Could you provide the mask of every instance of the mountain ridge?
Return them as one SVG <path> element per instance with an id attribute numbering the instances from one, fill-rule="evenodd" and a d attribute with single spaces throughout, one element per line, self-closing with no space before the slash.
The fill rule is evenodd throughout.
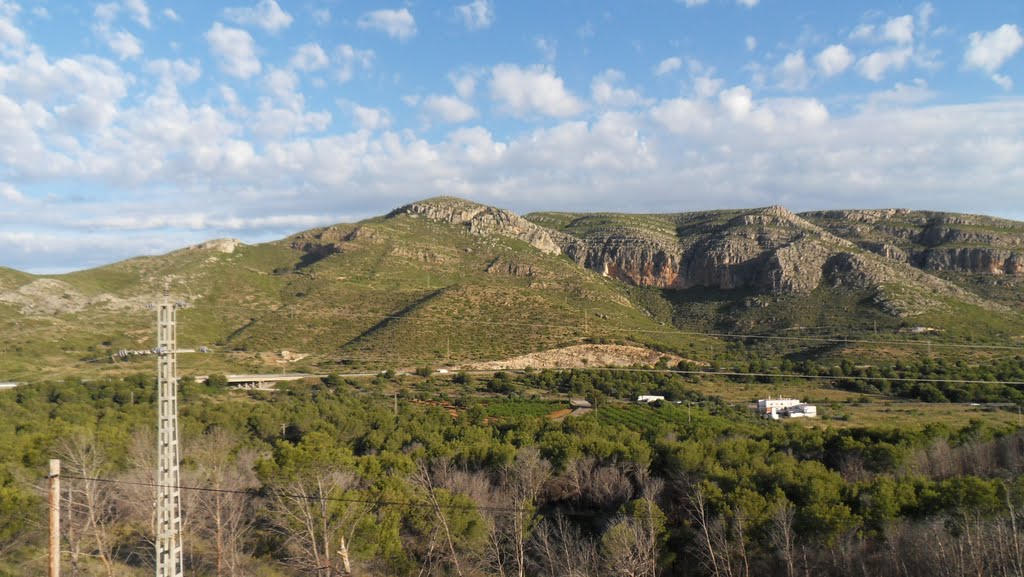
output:
<path id="1" fill-rule="evenodd" d="M 895 210 L 794 213 L 780 206 L 673 214 L 535 213 L 525 215 L 453 197 L 437 197 L 404 205 L 384 215 L 355 223 L 313 228 L 270 243 L 247 245 L 233 239 L 217 239 L 155 257 L 142 257 L 65 275 L 33 275 L 0 269 L 0 347 L 12 353 L 0 358 L 0 366 L 40 370 L 41 363 L 81 365 L 83 359 L 102 358 L 113 350 L 145 348 L 153 331 L 146 305 L 159 299 L 165 282 L 169 282 L 173 299 L 194 304 L 182 314 L 190 328 L 186 344 L 208 345 L 226 355 L 189 361 L 210 372 L 230 361 L 257 370 L 256 353 L 280 350 L 309 352 L 306 366 L 320 370 L 342 363 L 368 366 L 398 363 L 481 362 L 592 342 L 648 346 L 688 358 L 721 355 L 725 344 L 700 332 L 782 333 L 814 325 L 833 334 L 879 333 L 895 338 L 912 327 L 934 327 L 933 337 L 957 342 L 975 339 L 1009 339 L 1024 336 L 1022 273 L 1004 264 L 1024 251 L 1024 224 L 972 215 Z M 970 248 L 993 253 L 976 261 L 985 264 L 1007 255 L 997 268 L 958 261 L 960 268 L 935 265 L 938 256 L 895 258 L 885 253 L 958 250 L 966 238 L 994 243 Z"/>

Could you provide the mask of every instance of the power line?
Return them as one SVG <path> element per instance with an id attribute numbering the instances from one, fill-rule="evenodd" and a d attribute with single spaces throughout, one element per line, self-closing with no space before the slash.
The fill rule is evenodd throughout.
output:
<path id="1" fill-rule="evenodd" d="M 1000 380 L 912 377 L 899 377 L 843 375 L 812 375 L 797 373 L 772 373 L 741 371 L 711 371 L 668 369 L 645 369 L 629 367 L 580 367 L 576 368 L 560 368 L 546 369 L 560 372 L 579 371 L 603 371 L 645 373 L 657 373 L 712 377 L 759 377 L 785 379 L 790 378 L 817 380 L 851 380 L 905 382 L 918 382 L 964 384 L 998 384 L 1010 386 L 1024 386 L 1024 381 L 1012 380 Z M 362 358 L 331 358 L 338 360 L 390 363 L 400 365 L 411 365 L 431 361 L 431 359 Z M 466 373 L 522 372 L 522 369 L 498 368 L 500 369 L 465 369 Z M 305 374 L 310 378 L 323 378 L 324 374 Z M 340 377 L 351 376 L 344 373 L 338 373 Z"/>
<path id="2" fill-rule="evenodd" d="M 614 327 L 600 326 L 601 333 L 626 333 L 665 334 L 722 338 L 853 344 L 871 344 L 895 346 L 904 346 L 1003 350 L 1014 350 L 1024 352 L 1024 346 L 996 345 L 877 339 L 852 339 L 847 336 L 826 337 L 814 336 L 797 336 L 695 331 Z M 496 326 L 503 327 L 580 329 L 582 324 L 535 323 L 524 323 L 512 321 L 488 321 L 473 319 L 457 319 L 452 317 L 392 315 L 374 315 L 366 313 L 348 313 L 340 311 L 316 311 L 309 313 L 318 316 L 331 316 L 336 318 L 353 319 L 404 320 L 408 322 L 425 323 Z M 196 305 L 195 310 L 207 308 L 249 310 L 241 307 L 213 305 Z M 285 314 L 282 309 L 275 309 L 265 312 Z"/>
<path id="3" fill-rule="evenodd" d="M 380 499 L 366 499 L 324 496 L 314 496 L 291 493 L 271 489 L 267 491 L 279 497 L 319 502 L 323 501 L 374 505 L 378 507 L 387 506 L 412 508 L 434 508 L 434 505 L 409 501 L 399 501 Z M 228 494 L 240 494 L 253 499 L 256 495 L 250 490 L 224 489 L 205 487 L 178 485 L 171 486 L 154 483 L 129 481 L 105 478 L 72 476 L 64 474 L 61 479 L 79 480 L 121 485 L 150 487 L 159 489 L 174 488 L 182 490 Z M 453 510 L 469 510 L 510 513 L 530 513 L 524 509 L 506 507 L 447 504 L 443 505 L 438 504 L 438 508 Z"/>
<path id="4" fill-rule="evenodd" d="M 823 375 L 808 375 L 796 373 L 764 373 L 729 371 L 704 371 L 665 369 L 643 369 L 623 367 L 611 367 L 607 368 L 595 368 L 590 370 L 604 370 L 617 372 L 664 373 L 691 375 L 719 376 L 760 377 L 809 379 L 816 380 L 854 380 L 877 381 L 912 382 L 955 384 L 986 384 L 1016 386 L 1024 385 L 1024 381 L 1002 381 L 928 378 L 898 377 L 877 377 L 846 375 L 839 376 Z"/>
<path id="5" fill-rule="evenodd" d="M 365 313 L 354 313 L 320 310 L 310 314 L 345 319 L 367 319 L 377 321 L 401 320 L 407 322 L 445 325 L 452 324 L 476 326 L 579 330 L 599 336 L 639 334 L 656 334 L 729 339 L 855 345 L 882 345 L 892 347 L 904 347 L 1012 351 L 1024 352 L 1024 346 L 953 343 L 888 339 L 874 339 L 852 338 L 846 335 L 832 337 L 776 335 L 720 332 L 633 328 L 600 326 L 595 330 L 590 330 L 589 323 L 571 324 L 504 321 L 488 321 L 476 319 L 460 319 L 444 316 L 377 315 Z M 257 314 L 261 311 L 230 305 L 196 305 L 195 310 L 209 309 L 240 310 Z M 282 308 L 262 312 L 262 314 L 292 314 L 296 312 Z M 90 362 L 106 359 L 109 355 L 81 361 Z M 81 350 L 62 350 L 66 353 L 89 352 Z M 24 328 L 19 334 L 26 334 L 30 331 Z"/>

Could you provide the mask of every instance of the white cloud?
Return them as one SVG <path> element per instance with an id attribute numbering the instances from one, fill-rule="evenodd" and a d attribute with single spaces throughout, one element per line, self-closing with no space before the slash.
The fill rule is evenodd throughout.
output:
<path id="1" fill-rule="evenodd" d="M 356 66 L 367 71 L 372 65 L 375 55 L 372 50 L 360 50 L 346 44 L 337 46 L 336 55 L 339 65 L 337 76 L 339 82 L 344 83 L 349 81 L 353 77 Z"/>
<path id="2" fill-rule="evenodd" d="M 150 73 L 160 77 L 162 81 L 174 85 L 195 83 L 201 76 L 201 67 L 198 61 L 187 62 L 182 60 L 176 60 L 158 59 L 145 63 L 145 70 Z"/>
<path id="3" fill-rule="evenodd" d="M 313 10 L 312 15 L 314 23 L 319 26 L 324 26 L 330 23 L 332 17 L 331 13 L 329 9 L 324 8 L 322 9 L 317 9 Z"/>
<path id="4" fill-rule="evenodd" d="M 693 94 L 699 99 L 704 99 L 712 97 L 718 93 L 723 83 L 722 79 L 709 76 L 714 70 L 709 70 L 707 75 L 696 77 L 693 82 Z"/>
<path id="5" fill-rule="evenodd" d="M 779 86 L 786 90 L 802 90 L 807 87 L 810 75 L 802 49 L 797 51 L 787 54 L 783 61 L 776 66 L 775 73 L 779 81 Z"/>
<path id="6" fill-rule="evenodd" d="M 97 4 L 94 9 L 94 15 L 100 23 L 108 25 L 115 20 L 121 8 L 121 5 L 115 2 Z"/>
<path id="7" fill-rule="evenodd" d="M 26 41 L 26 36 L 24 32 L 15 25 L 13 21 L 20 9 L 17 5 L 7 4 L 0 0 L 0 48 L 5 47 L 19 48 L 25 45 Z"/>
<path id="8" fill-rule="evenodd" d="M 924 2 L 917 8 L 916 29 L 920 36 L 927 34 L 930 29 L 930 22 L 931 18 L 934 14 L 934 6 L 929 2 Z"/>
<path id="9" fill-rule="evenodd" d="M 325 68 L 329 63 L 329 59 L 327 55 L 320 45 L 315 43 L 308 43 L 297 47 L 288 63 L 291 68 L 307 72 L 319 70 Z"/>
<path id="10" fill-rule="evenodd" d="M 493 7 L 489 0 L 473 0 L 471 3 L 457 6 L 456 10 L 466 27 L 471 30 L 477 30 L 489 28 L 493 24 L 495 17 Z"/>
<path id="11" fill-rule="evenodd" d="M 502 110 L 515 116 L 522 117 L 538 114 L 553 117 L 562 117 L 575 115 L 582 111 L 583 107 L 579 100 L 565 88 L 563 80 L 554 74 L 552 70 L 546 67 L 536 67 L 525 69 L 515 65 L 503 64 L 494 67 L 491 72 L 490 90 L 492 98 Z"/>
<path id="12" fill-rule="evenodd" d="M 881 80 L 889 70 L 902 70 L 910 59 L 913 53 L 912 48 L 899 48 L 894 50 L 878 51 L 874 52 L 858 61 L 857 66 L 858 71 L 863 77 L 876 82 Z"/>
<path id="13" fill-rule="evenodd" d="M 928 86 L 926 81 L 922 79 L 915 79 L 912 84 L 896 83 L 892 89 L 872 93 L 867 96 L 864 108 L 876 110 L 897 108 L 921 104 L 934 98 L 935 94 Z"/>
<path id="14" fill-rule="evenodd" d="M 231 115 L 242 117 L 247 116 L 248 112 L 241 102 L 235 90 L 229 86 L 221 84 L 218 88 L 220 95 L 227 107 L 226 111 Z"/>
<path id="15" fill-rule="evenodd" d="M 833 44 L 822 50 L 815 58 L 815 62 L 823 74 L 827 77 L 838 75 L 845 71 L 853 62 L 854 58 L 851 52 L 843 44 Z"/>
<path id="16" fill-rule="evenodd" d="M 180 22 L 181 18 L 172 8 L 165 8 L 162 13 L 164 17 L 168 20 L 175 22 Z"/>
<path id="17" fill-rule="evenodd" d="M 754 51 L 757 46 L 757 39 L 753 36 L 749 35 L 745 37 L 745 46 L 748 51 Z"/>
<path id="18" fill-rule="evenodd" d="M 914 38 L 914 18 L 910 15 L 904 15 L 902 16 L 890 19 L 885 24 L 883 30 L 883 37 L 887 39 L 902 45 L 911 44 Z"/>
<path id="19" fill-rule="evenodd" d="M 830 117 L 827 107 L 816 99 L 810 98 L 803 98 L 799 99 L 782 99 L 766 104 L 780 119 L 792 127 L 802 128 L 809 127 L 820 127 L 826 124 Z"/>
<path id="20" fill-rule="evenodd" d="M 205 35 L 211 51 L 225 73 L 240 78 L 247 79 L 261 72 L 262 66 L 260 61 L 256 54 L 255 42 L 250 34 L 244 30 L 226 27 L 219 22 L 215 22 L 211 28 Z"/>
<path id="21" fill-rule="evenodd" d="M 291 70 L 271 68 L 263 79 L 266 90 L 271 98 L 261 98 L 259 108 L 249 124 L 249 130 L 255 135 L 266 140 L 277 141 L 294 136 L 323 131 L 328 128 L 333 119 L 328 111 L 306 111 L 304 95 L 298 90 L 299 80 L 295 72 Z"/>
<path id="22" fill-rule="evenodd" d="M 708 133 L 712 126 L 710 107 L 703 101 L 678 98 L 661 102 L 650 110 L 650 114 L 653 119 L 670 132 L 676 134 L 689 134 L 693 133 L 702 134 Z"/>
<path id="23" fill-rule="evenodd" d="M 42 6 L 36 6 L 32 8 L 32 14 L 38 18 L 48 20 L 52 17 L 46 7 Z"/>
<path id="24" fill-rule="evenodd" d="M 623 108 L 633 107 L 643 103 L 643 98 L 636 90 L 618 87 L 618 85 L 625 80 L 625 76 L 621 71 L 614 69 L 608 69 L 593 78 L 591 84 L 592 100 L 601 106 Z"/>
<path id="25" fill-rule="evenodd" d="M 360 128 L 372 131 L 385 128 L 391 125 L 391 120 L 390 116 L 386 110 L 377 108 L 365 107 L 353 103 L 351 109 L 354 121 Z"/>
<path id="26" fill-rule="evenodd" d="M 991 79 L 998 85 L 1006 91 L 1012 90 L 1013 86 L 1013 81 L 1011 77 L 996 73 L 991 74 Z"/>
<path id="27" fill-rule="evenodd" d="M 23 194 L 13 186 L 8 183 L 4 183 L 0 182 L 0 199 L 15 203 L 21 203 L 25 201 L 25 198 Z"/>
<path id="28" fill-rule="evenodd" d="M 142 26 L 147 29 L 151 28 L 151 25 L 149 9 L 144 0 L 123 0 L 123 6 L 128 11 L 132 18 Z"/>
<path id="29" fill-rule="evenodd" d="M 142 54 L 143 50 L 141 40 L 132 34 L 123 30 L 111 31 L 105 34 L 105 40 L 112 51 L 122 60 L 138 58 Z"/>
<path id="30" fill-rule="evenodd" d="M 293 16 L 282 10 L 275 0 L 261 0 L 254 6 L 224 8 L 224 18 L 241 25 L 259 27 L 269 32 L 274 33 L 290 26 L 293 21 Z"/>
<path id="31" fill-rule="evenodd" d="M 52 171 L 59 174 L 67 160 L 60 155 L 32 157 L 28 155 L 40 153 L 40 131 L 66 131 L 71 134 L 84 130 L 98 136 L 104 135 L 118 115 L 121 101 L 127 94 L 130 77 L 111 61 L 94 56 L 60 59 L 52 63 L 41 51 L 31 50 L 4 67 L 4 93 L 22 99 L 20 103 L 6 97 L 0 98 L 4 103 L 8 116 L 0 121 L 6 142 L 0 149 L 10 146 L 6 154 L 0 153 L 6 165 L 21 165 L 20 170 L 34 171 L 48 163 L 53 164 Z M 80 150 L 80 145 L 67 139 L 63 134 L 53 135 L 55 146 L 74 152 Z"/>
<path id="32" fill-rule="evenodd" d="M 678 70 L 682 67 L 682 59 L 678 57 L 670 57 L 662 60 L 655 68 L 654 73 L 657 76 L 662 76 Z"/>
<path id="33" fill-rule="evenodd" d="M 472 73 L 457 75 L 448 75 L 457 95 L 464 100 L 470 100 L 474 95 L 477 81 L 476 74 Z"/>
<path id="34" fill-rule="evenodd" d="M 686 7 L 693 7 L 702 5 L 707 4 L 708 0 L 676 0 L 685 4 Z"/>
<path id="35" fill-rule="evenodd" d="M 751 89 L 743 84 L 717 92 L 717 107 L 709 100 L 680 98 L 663 101 L 650 108 L 651 119 L 670 133 L 693 138 L 707 145 L 706 152 L 716 145 L 731 149 L 736 143 L 748 138 L 750 130 L 755 130 L 769 138 L 766 142 L 778 142 L 791 139 L 800 140 L 808 128 L 819 128 L 825 126 L 830 120 L 829 110 L 820 102 L 812 98 L 797 98 L 755 99 Z"/>
<path id="36" fill-rule="evenodd" d="M 127 12 L 132 20 L 147 29 L 151 28 L 151 24 L 149 8 L 144 0 L 122 0 L 119 2 L 109 2 L 96 5 L 94 9 L 94 15 L 97 20 L 97 27 L 109 31 L 110 27 L 122 11 Z"/>
<path id="37" fill-rule="evenodd" d="M 477 111 L 473 106 L 454 96 L 443 95 L 431 95 L 424 99 L 422 103 L 422 107 L 428 114 L 445 122 L 452 123 L 462 123 L 477 117 Z"/>
<path id="38" fill-rule="evenodd" d="M 755 7 L 759 2 L 759 0 L 736 0 L 738 4 L 751 8 Z"/>
<path id="39" fill-rule="evenodd" d="M 303 96 L 297 92 L 298 79 L 293 71 L 273 68 L 268 71 L 264 77 L 265 85 L 269 93 L 273 95 L 279 103 L 292 110 L 301 110 L 303 103 Z"/>
<path id="40" fill-rule="evenodd" d="M 462 164 L 477 169 L 481 167 L 488 168 L 496 168 L 505 157 L 508 147 L 507 143 L 494 140 L 493 135 L 484 128 L 478 126 L 467 128 L 459 128 L 449 134 L 445 141 L 441 146 L 444 151 L 444 156 Z"/>
<path id="41" fill-rule="evenodd" d="M 405 7 L 399 10 L 391 10 L 387 9 L 368 12 L 362 15 L 358 21 L 358 27 L 365 29 L 375 29 L 384 32 L 389 36 L 401 40 L 406 40 L 416 35 L 417 29 L 414 17 Z"/>
<path id="42" fill-rule="evenodd" d="M 121 60 L 134 59 L 139 57 L 143 52 L 142 40 L 125 30 L 114 30 L 112 26 L 120 11 L 125 9 L 142 26 L 149 28 L 150 24 L 148 8 L 143 0 L 125 0 L 121 3 L 109 3 L 97 5 L 94 9 L 96 20 L 93 30 Z"/>
<path id="43" fill-rule="evenodd" d="M 268 102 L 262 102 L 259 108 L 255 113 L 248 128 L 256 137 L 271 143 L 286 141 L 297 135 L 305 135 L 324 131 L 330 124 L 333 116 L 327 111 L 311 112 L 289 107 L 276 107 Z"/>
<path id="44" fill-rule="evenodd" d="M 855 40 L 866 40 L 872 38 L 875 33 L 875 29 L 874 25 L 868 24 L 860 24 L 849 34 L 849 38 Z"/>
<path id="45" fill-rule="evenodd" d="M 1004 24 L 991 32 L 975 32 L 969 35 L 969 45 L 964 56 L 964 63 L 969 68 L 979 69 L 993 74 L 998 70 L 1024 46 L 1024 40 L 1016 25 Z"/>
<path id="46" fill-rule="evenodd" d="M 719 95 L 719 100 L 720 104 L 727 112 L 732 119 L 739 120 L 746 118 L 750 113 L 753 108 L 752 92 L 745 86 L 741 85 L 722 91 Z"/>

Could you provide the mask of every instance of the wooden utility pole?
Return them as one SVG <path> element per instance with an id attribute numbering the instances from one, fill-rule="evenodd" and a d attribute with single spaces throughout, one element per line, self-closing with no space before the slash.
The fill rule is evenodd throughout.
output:
<path id="1" fill-rule="evenodd" d="M 49 577 L 60 577 L 60 459 L 50 459 L 49 464 L 49 528 L 50 532 L 49 539 Z"/>

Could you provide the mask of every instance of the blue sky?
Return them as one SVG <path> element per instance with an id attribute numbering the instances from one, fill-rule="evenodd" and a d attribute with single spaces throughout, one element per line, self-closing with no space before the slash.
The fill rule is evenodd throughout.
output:
<path id="1" fill-rule="evenodd" d="M 356 0 L 207 2 L 0 0 L 0 216 L 0 265 L 36 272 L 57 272 L 90 267 L 141 254 L 158 254 L 211 238 L 234 237 L 250 243 L 271 240 L 307 228 L 382 214 L 403 203 L 441 194 L 456 195 L 522 212 L 537 210 L 668 212 L 781 204 L 795 211 L 835 208 L 901 207 L 979 213 L 1024 220 L 1024 3 L 990 0 L 914 2 L 723 0 L 369 2 Z"/>

